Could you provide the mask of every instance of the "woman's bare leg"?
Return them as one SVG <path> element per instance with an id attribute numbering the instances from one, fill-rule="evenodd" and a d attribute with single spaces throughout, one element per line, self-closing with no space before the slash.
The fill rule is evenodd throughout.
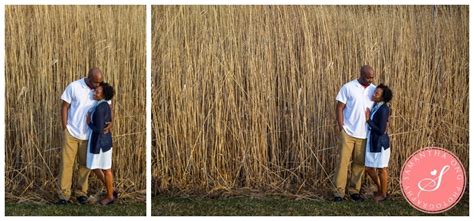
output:
<path id="1" fill-rule="evenodd" d="M 383 196 L 386 197 L 388 190 L 388 172 L 387 168 L 381 168 L 383 169 L 378 169 L 379 175 L 381 182 L 381 187 L 382 191 L 381 191 Z"/>
<path id="2" fill-rule="evenodd" d="M 94 173 L 97 177 L 103 184 L 105 187 L 106 185 L 105 178 L 103 173 L 101 169 L 94 169 L 93 171 Z"/>
<path id="3" fill-rule="evenodd" d="M 111 168 L 106 170 L 103 170 L 104 176 L 105 176 L 105 180 L 107 191 L 107 195 L 101 200 L 101 204 L 105 205 L 106 204 L 109 202 L 114 200 L 113 191 L 114 193 L 113 182 L 113 176 Z"/>
<path id="4" fill-rule="evenodd" d="M 375 168 L 373 168 L 367 167 L 366 170 L 367 174 L 371 177 L 372 181 L 376 184 L 377 188 L 377 192 L 380 193 L 381 189 L 381 184 L 378 174 L 377 176 L 377 172 Z"/>
<path id="5" fill-rule="evenodd" d="M 388 187 L 388 172 L 387 168 L 386 168 L 377 169 L 377 171 L 380 179 L 381 187 L 378 196 L 374 197 L 377 202 L 383 200 L 387 197 Z"/>

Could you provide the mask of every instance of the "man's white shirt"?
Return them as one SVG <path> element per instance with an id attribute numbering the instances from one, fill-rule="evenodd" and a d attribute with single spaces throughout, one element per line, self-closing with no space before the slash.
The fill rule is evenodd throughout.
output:
<path id="1" fill-rule="evenodd" d="M 94 90 L 90 88 L 86 83 L 84 77 L 83 79 L 77 80 L 69 84 L 61 96 L 62 100 L 70 104 L 68 112 L 67 126 L 66 127 L 69 133 L 74 137 L 81 140 L 88 140 L 89 134 L 90 133 L 86 122 L 87 112 L 98 102 L 94 98 Z"/>
<path id="2" fill-rule="evenodd" d="M 372 108 L 373 102 L 371 99 L 375 91 L 376 87 L 375 85 L 371 84 L 367 87 L 362 86 L 357 80 L 353 80 L 343 85 L 336 97 L 336 100 L 341 102 L 345 104 L 345 107 L 343 111 L 343 128 L 347 134 L 353 137 L 363 139 L 367 138 L 367 133 L 368 127 L 366 123 L 366 119 L 365 112 L 366 108 Z"/>

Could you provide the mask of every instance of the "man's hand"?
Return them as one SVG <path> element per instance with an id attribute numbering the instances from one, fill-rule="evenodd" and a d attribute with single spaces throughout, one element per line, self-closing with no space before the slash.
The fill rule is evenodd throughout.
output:
<path id="1" fill-rule="evenodd" d="M 111 109 L 111 122 L 106 122 L 106 125 L 108 125 L 104 128 L 104 132 L 105 134 L 111 132 L 113 125 L 112 123 L 113 119 L 113 106 L 114 105 L 110 104 L 109 105 Z"/>
<path id="2" fill-rule="evenodd" d="M 70 104 L 64 101 L 63 101 L 61 105 L 61 119 L 62 129 L 65 130 L 66 128 L 68 117 L 68 112 L 70 105 Z"/>
<path id="3" fill-rule="evenodd" d="M 87 113 L 86 120 L 87 125 L 89 125 L 91 121 L 90 113 Z"/>
<path id="4" fill-rule="evenodd" d="M 342 131 L 343 127 L 343 109 L 345 108 L 345 104 L 339 101 L 338 100 L 336 107 L 336 119 L 338 126 L 339 131 Z"/>
<path id="5" fill-rule="evenodd" d="M 107 125 L 104 129 L 104 134 L 106 134 L 110 132 L 113 126 L 112 122 L 106 122 L 106 126 Z"/>

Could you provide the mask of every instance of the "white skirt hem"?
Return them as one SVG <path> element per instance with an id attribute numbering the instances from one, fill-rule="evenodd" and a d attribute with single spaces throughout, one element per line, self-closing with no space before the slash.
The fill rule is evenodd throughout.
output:
<path id="1" fill-rule="evenodd" d="M 381 152 L 370 152 L 370 134 L 369 132 L 367 139 L 366 150 L 365 161 L 365 165 L 366 167 L 377 168 L 384 168 L 388 167 L 388 165 L 390 157 L 390 150 L 391 148 L 384 149 L 382 148 Z"/>
<path id="2" fill-rule="evenodd" d="M 86 167 L 92 170 L 95 169 L 111 169 L 112 165 L 112 152 L 113 148 L 103 153 L 101 149 L 99 153 L 100 154 L 94 154 L 90 152 L 91 148 L 90 147 L 90 136 L 89 139 L 87 151 L 87 158 Z"/>

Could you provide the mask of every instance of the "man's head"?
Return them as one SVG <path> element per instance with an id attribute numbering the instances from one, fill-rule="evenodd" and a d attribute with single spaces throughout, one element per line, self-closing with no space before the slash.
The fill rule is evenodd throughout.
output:
<path id="1" fill-rule="evenodd" d="M 88 78 L 89 84 L 95 88 L 96 87 L 100 85 L 100 84 L 103 80 L 102 72 L 99 68 L 95 67 L 93 68 L 91 68 L 88 73 Z"/>
<path id="2" fill-rule="evenodd" d="M 369 65 L 365 65 L 360 68 L 360 76 L 359 80 L 362 85 L 367 86 L 372 83 L 375 77 L 375 73 L 374 69 L 370 66 Z"/>

